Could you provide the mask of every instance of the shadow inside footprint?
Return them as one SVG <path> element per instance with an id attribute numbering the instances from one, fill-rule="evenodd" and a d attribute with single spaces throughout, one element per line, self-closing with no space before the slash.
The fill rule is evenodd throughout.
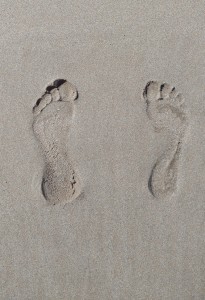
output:
<path id="1" fill-rule="evenodd" d="M 58 88 L 58 87 L 67 82 L 65 79 L 56 79 L 53 83 L 54 87 Z"/>

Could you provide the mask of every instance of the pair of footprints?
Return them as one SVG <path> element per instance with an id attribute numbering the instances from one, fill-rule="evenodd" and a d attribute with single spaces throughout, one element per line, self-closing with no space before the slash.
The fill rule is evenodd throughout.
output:
<path id="1" fill-rule="evenodd" d="M 45 161 L 45 165 L 42 183 L 42 192 L 46 200 L 50 203 L 54 205 L 61 202 L 70 202 L 79 196 L 81 192 L 81 188 L 80 181 L 70 161 L 66 147 L 67 143 L 68 131 L 74 115 L 74 102 L 78 96 L 77 89 L 72 84 L 65 80 L 61 79 L 54 81 L 52 85 L 48 86 L 45 93 L 36 103 L 33 109 L 34 118 L 33 127 L 34 133 L 41 145 L 44 152 Z M 177 186 L 178 169 L 182 143 L 187 124 L 187 115 L 182 94 L 178 93 L 175 88 L 168 84 L 155 81 L 149 81 L 143 91 L 143 97 L 146 102 L 147 107 L 146 111 L 149 118 L 152 122 L 154 127 L 157 131 L 164 130 L 170 130 L 173 138 L 168 149 L 164 153 L 156 162 L 152 169 L 148 184 L 149 189 L 153 196 L 157 198 L 166 197 L 173 194 Z"/>

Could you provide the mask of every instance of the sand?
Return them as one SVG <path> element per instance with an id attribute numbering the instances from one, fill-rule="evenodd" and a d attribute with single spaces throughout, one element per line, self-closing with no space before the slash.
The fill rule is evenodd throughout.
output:
<path id="1" fill-rule="evenodd" d="M 61 1 L 20 1 L 2 0 L 0 16 L 1 91 L 0 128 L 1 145 L 0 158 L 0 238 L 0 300 L 7 300 L 154 300 L 205 300 L 205 250 L 204 208 L 205 204 L 205 111 L 204 107 L 205 83 L 205 5 L 204 1 L 166 0 L 147 1 L 143 0 L 93 1 L 89 0 Z M 69 89 L 62 87 L 63 82 L 68 83 Z M 36 120 L 40 126 L 35 128 Z M 57 84 L 59 79 L 65 80 Z"/>

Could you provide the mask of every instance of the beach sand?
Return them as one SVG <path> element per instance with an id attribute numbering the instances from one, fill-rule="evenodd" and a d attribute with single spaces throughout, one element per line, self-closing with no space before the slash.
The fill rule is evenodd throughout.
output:
<path id="1" fill-rule="evenodd" d="M 0 156 L 0 287 L 0 300 L 7 300 L 149 300 L 205 300 L 204 278 L 205 238 L 204 220 L 205 194 L 205 23 L 203 1 L 161 0 L 93 1 L 89 0 L 61 1 L 20 1 L 2 0 L 0 16 L 1 91 L 0 128 L 1 147 Z M 35 115 L 33 109 L 37 101 L 57 79 L 63 79 L 76 88 L 76 99 L 67 91 L 65 103 L 60 97 L 55 103 L 46 103 L 37 114 L 43 119 L 39 140 L 34 127 Z M 165 105 L 163 101 L 172 101 L 169 94 L 158 96 L 165 82 L 183 96 L 184 106 L 177 111 Z M 151 81 L 155 81 L 158 90 L 153 89 L 145 94 L 146 85 Z M 155 111 L 156 107 L 148 104 L 153 100 L 165 106 Z M 178 113 L 186 118 L 186 126 L 179 122 Z M 162 119 L 155 120 L 161 113 Z M 43 196 L 42 181 L 45 186 Z M 52 145 L 57 145 L 54 152 Z"/>

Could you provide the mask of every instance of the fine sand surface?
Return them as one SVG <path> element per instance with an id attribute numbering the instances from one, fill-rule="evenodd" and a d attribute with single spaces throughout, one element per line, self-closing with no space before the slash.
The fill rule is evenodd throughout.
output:
<path id="1" fill-rule="evenodd" d="M 205 295 L 205 16 L 205 2 L 190 0 L 123 0 L 27 1 L 1 0 L 0 23 L 1 81 L 0 138 L 0 300 L 193 300 L 205 300 Z"/>

